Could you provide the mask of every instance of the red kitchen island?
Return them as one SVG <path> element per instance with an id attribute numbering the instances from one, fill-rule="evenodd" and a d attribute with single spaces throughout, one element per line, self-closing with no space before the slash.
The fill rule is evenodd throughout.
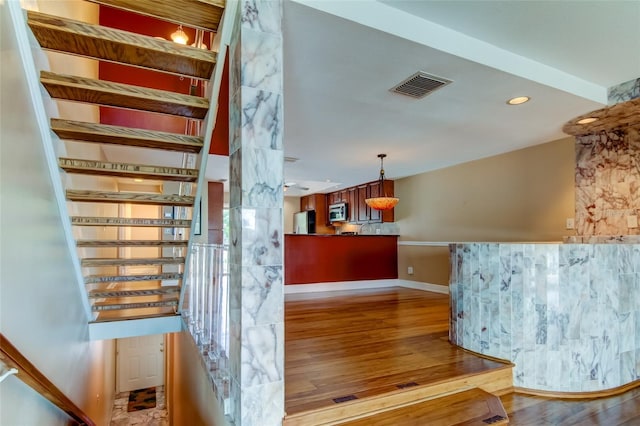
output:
<path id="1" fill-rule="evenodd" d="M 397 235 L 320 235 L 286 234 L 285 239 L 285 285 L 305 284 L 350 281 L 386 279 L 398 279 L 397 244 Z"/>

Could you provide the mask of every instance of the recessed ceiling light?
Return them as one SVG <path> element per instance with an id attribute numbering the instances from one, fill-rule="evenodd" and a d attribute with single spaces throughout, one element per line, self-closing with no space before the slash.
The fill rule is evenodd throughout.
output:
<path id="1" fill-rule="evenodd" d="M 143 182 L 143 179 L 139 178 L 134 178 L 134 182 Z"/>
<path id="2" fill-rule="evenodd" d="M 598 118 L 592 117 L 588 117 L 577 121 L 577 124 L 588 124 L 594 122 L 598 120 Z"/>
<path id="3" fill-rule="evenodd" d="M 531 98 L 527 96 L 519 96 L 521 97 L 516 97 L 512 98 L 507 101 L 507 104 L 512 105 L 519 105 L 528 102 Z"/>

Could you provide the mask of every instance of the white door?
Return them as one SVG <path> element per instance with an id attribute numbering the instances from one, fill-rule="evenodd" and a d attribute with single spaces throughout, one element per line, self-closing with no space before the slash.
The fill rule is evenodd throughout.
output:
<path id="1" fill-rule="evenodd" d="M 164 336 L 161 334 L 155 335 L 120 339 L 117 339 L 117 360 L 118 392 L 122 392 L 164 385 Z"/>

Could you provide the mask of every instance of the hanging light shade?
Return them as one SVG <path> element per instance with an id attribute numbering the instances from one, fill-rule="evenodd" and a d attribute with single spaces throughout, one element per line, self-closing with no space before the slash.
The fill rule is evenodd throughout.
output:
<path id="1" fill-rule="evenodd" d="M 380 157 L 381 165 L 379 178 L 381 190 L 384 196 L 365 199 L 366 204 L 372 208 L 376 210 L 388 210 L 393 209 L 398 202 L 399 202 L 399 198 L 391 197 L 387 197 L 384 182 L 384 174 L 383 161 L 387 154 L 379 154 L 378 157 L 379 159 Z"/>
<path id="2" fill-rule="evenodd" d="M 186 45 L 188 41 L 188 36 L 183 30 L 182 25 L 180 25 L 176 31 L 171 34 L 171 39 L 176 43 Z"/>

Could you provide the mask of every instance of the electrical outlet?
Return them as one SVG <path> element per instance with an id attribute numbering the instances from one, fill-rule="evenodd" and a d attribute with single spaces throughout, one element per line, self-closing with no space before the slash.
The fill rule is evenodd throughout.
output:
<path id="1" fill-rule="evenodd" d="M 638 216 L 634 215 L 630 215 L 628 216 L 627 217 L 627 227 L 630 228 L 638 228 Z"/>
<path id="2" fill-rule="evenodd" d="M 414 271 L 412 266 L 410 266 L 407 268 L 407 272 L 409 275 L 413 275 Z"/>
<path id="3" fill-rule="evenodd" d="M 566 221 L 566 228 L 567 230 L 571 230 L 575 228 L 575 223 L 574 218 L 567 218 Z"/>

